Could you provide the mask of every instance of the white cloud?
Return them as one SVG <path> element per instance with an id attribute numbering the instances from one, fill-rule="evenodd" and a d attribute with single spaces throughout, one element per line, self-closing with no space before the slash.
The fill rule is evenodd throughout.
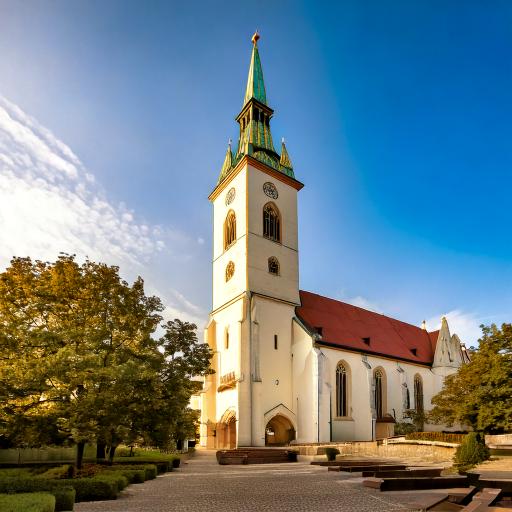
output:
<path id="1" fill-rule="evenodd" d="M 184 234 L 162 226 L 152 226 L 137 220 L 136 214 L 123 204 L 115 205 L 108 200 L 91 172 L 85 168 L 73 151 L 36 120 L 0 95 L 0 269 L 7 267 L 12 256 L 29 256 L 35 259 L 54 261 L 60 252 L 75 254 L 81 259 L 87 256 L 94 260 L 119 265 L 123 274 L 133 278 L 138 274 L 151 276 L 152 272 L 149 264 L 159 253 L 172 254 L 178 259 L 184 260 L 188 257 L 183 248 L 196 243 Z M 167 295 L 175 316 L 195 320 L 200 317 L 200 310 L 172 289 Z M 160 286 L 159 276 L 152 276 Z M 179 247 L 179 251 L 173 252 L 174 246 Z"/>
<path id="2" fill-rule="evenodd" d="M 383 310 L 378 304 L 360 295 L 352 297 L 348 296 L 345 290 L 343 288 L 337 295 L 338 300 L 345 302 L 364 309 L 378 313 L 383 314 Z"/>
<path id="3" fill-rule="evenodd" d="M 440 329 L 442 316 L 446 316 L 451 334 L 457 334 L 463 343 L 465 343 L 467 347 L 476 345 L 481 335 L 480 325 L 485 322 L 474 313 L 466 313 L 460 310 L 456 309 L 447 313 L 438 315 L 429 319 L 426 321 L 428 330 L 432 331 Z"/>

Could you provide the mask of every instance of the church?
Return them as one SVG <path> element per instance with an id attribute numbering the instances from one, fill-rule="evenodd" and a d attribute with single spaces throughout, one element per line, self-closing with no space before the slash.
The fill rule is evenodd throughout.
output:
<path id="1" fill-rule="evenodd" d="M 273 142 L 270 125 L 274 112 L 267 101 L 256 32 L 252 40 L 253 46 L 243 106 L 236 119 L 239 125 L 239 139 L 235 152 L 229 144 L 216 186 L 209 196 L 213 209 L 213 279 L 212 310 L 205 331 L 205 339 L 214 353 L 212 364 L 215 373 L 206 377 L 200 397 L 201 407 L 200 445 L 211 449 L 308 443 L 375 440 L 393 435 L 395 422 L 403 420 L 405 411 L 414 410 L 419 413 L 430 409 L 432 397 L 441 390 L 444 378 L 468 360 L 468 355 L 458 336 L 451 333 L 444 317 L 439 331 L 429 332 L 424 324 L 420 327 L 299 288 L 298 225 L 297 200 L 303 185 L 296 177 L 284 140 L 278 153 Z M 442 430 L 444 426 L 425 424 L 424 430 Z"/>

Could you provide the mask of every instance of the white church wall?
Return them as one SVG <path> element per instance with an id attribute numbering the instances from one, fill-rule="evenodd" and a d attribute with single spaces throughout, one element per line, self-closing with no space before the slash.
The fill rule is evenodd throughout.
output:
<path id="1" fill-rule="evenodd" d="M 293 386 L 293 395 L 294 407 L 297 417 L 297 442 L 301 443 L 317 441 L 317 421 L 314 392 L 316 389 L 313 368 L 314 354 L 311 336 L 294 320 L 292 327 L 293 331 L 292 360 Z"/>
<path id="2" fill-rule="evenodd" d="M 361 354 L 324 347 L 320 347 L 326 358 L 324 380 L 330 384 L 330 408 L 328 400 L 324 408 L 323 415 L 324 423 L 328 424 L 332 412 L 332 441 L 343 440 L 349 441 L 372 440 L 372 420 L 370 404 L 371 393 L 367 367 L 363 363 Z M 348 407 L 349 415 L 345 417 L 338 417 L 336 409 L 336 369 L 339 362 L 343 362 L 348 371 Z"/>
<path id="3" fill-rule="evenodd" d="M 252 315 L 251 319 L 253 323 L 252 346 L 259 356 L 258 360 L 254 361 L 253 373 L 260 378 L 260 382 L 254 382 L 253 387 L 253 442 L 257 445 L 265 445 L 265 416 L 281 404 L 286 409 L 280 408 L 281 414 L 285 415 L 295 427 L 296 421 L 292 393 L 292 375 L 291 352 L 292 320 L 295 314 L 293 306 L 273 300 L 255 296 L 253 300 Z M 275 336 L 277 336 L 277 350 L 275 346 Z"/>
<path id="4" fill-rule="evenodd" d="M 243 316 L 243 300 L 239 300 L 215 313 L 215 330 L 217 357 L 217 364 L 215 378 L 215 390 L 217 390 L 221 384 L 221 377 L 234 371 L 236 380 L 240 378 L 240 321 Z M 237 389 L 228 389 L 220 392 L 216 392 L 216 407 L 215 418 L 210 418 L 211 421 L 220 421 L 227 409 L 232 409 L 238 412 L 238 398 Z M 229 344 L 226 348 L 226 334 L 229 333 Z"/>
<path id="5" fill-rule="evenodd" d="M 213 234 L 213 311 L 246 290 L 247 272 L 246 257 L 247 253 L 246 246 L 246 226 L 247 222 L 246 205 L 246 194 L 247 166 L 230 181 L 213 203 Z M 224 223 L 229 210 L 234 210 L 236 217 L 236 242 L 226 250 L 224 250 Z M 234 264 L 235 270 L 231 279 L 226 282 L 226 266 L 231 260 Z M 235 198 L 229 205 L 225 204 L 226 195 L 231 188 L 235 188 Z"/>
<path id="6" fill-rule="evenodd" d="M 298 304 L 299 300 L 298 287 L 298 246 L 297 223 L 297 191 L 292 187 L 251 166 L 248 166 L 248 229 L 249 233 L 248 246 L 248 285 L 250 290 L 255 292 L 289 301 Z M 263 207 L 270 202 L 275 204 L 281 214 L 281 243 L 272 242 L 263 237 Z M 272 256 L 276 257 L 280 265 L 280 275 L 276 276 L 268 273 L 268 259 Z M 267 182 L 273 183 L 278 192 L 278 199 L 272 199 L 264 193 L 263 186 Z"/>
<path id="7" fill-rule="evenodd" d="M 442 378 L 434 374 L 430 367 L 369 355 L 365 358 L 371 369 L 367 368 L 360 353 L 321 347 L 321 351 L 325 355 L 324 380 L 326 384 L 326 392 L 330 393 L 330 408 L 328 399 L 322 404 L 321 419 L 324 431 L 332 413 L 332 441 L 371 440 L 375 434 L 372 422 L 372 412 L 373 392 L 372 387 L 373 373 L 378 367 L 384 371 L 385 380 L 384 414 L 389 414 L 398 421 L 403 421 L 403 415 L 407 405 L 405 388 L 409 390 L 409 409 L 415 408 L 414 383 L 415 375 L 420 375 L 423 385 L 423 400 L 425 412 L 431 409 L 431 398 L 442 388 Z M 341 360 L 349 371 L 348 398 L 350 416 L 341 418 L 336 416 L 336 366 Z M 445 426 L 425 424 L 425 430 L 444 430 Z"/>

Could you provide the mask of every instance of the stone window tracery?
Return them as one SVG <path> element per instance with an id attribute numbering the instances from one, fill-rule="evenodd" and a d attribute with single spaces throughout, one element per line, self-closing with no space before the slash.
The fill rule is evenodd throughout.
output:
<path id="1" fill-rule="evenodd" d="M 272 203 L 267 203 L 263 209 L 263 235 L 264 237 L 276 242 L 281 242 L 281 224 L 279 211 L 276 206 Z"/>
<path id="2" fill-rule="evenodd" d="M 234 275 L 235 267 L 234 263 L 231 261 L 227 264 L 225 272 L 225 279 L 227 283 L 232 277 Z"/>
<path id="3" fill-rule="evenodd" d="M 276 257 L 271 256 L 268 260 L 268 272 L 271 274 L 278 276 L 280 273 L 280 266 L 279 262 Z"/>
<path id="4" fill-rule="evenodd" d="M 424 410 L 423 387 L 422 379 L 420 375 L 416 374 L 414 378 L 414 394 L 415 408 L 417 413 L 422 413 Z"/>
<path id="5" fill-rule="evenodd" d="M 348 416 L 348 374 L 346 366 L 342 362 L 338 362 L 336 369 L 336 415 L 339 417 L 344 417 Z"/>
<path id="6" fill-rule="evenodd" d="M 236 216 L 233 210 L 230 210 L 227 215 L 224 224 L 224 250 L 227 250 L 231 245 L 235 243 L 236 239 Z"/>
<path id="7" fill-rule="evenodd" d="M 384 414 L 384 406 L 383 402 L 384 396 L 384 375 L 382 369 L 376 369 L 374 373 L 374 401 L 377 420 L 378 419 L 382 418 Z"/>

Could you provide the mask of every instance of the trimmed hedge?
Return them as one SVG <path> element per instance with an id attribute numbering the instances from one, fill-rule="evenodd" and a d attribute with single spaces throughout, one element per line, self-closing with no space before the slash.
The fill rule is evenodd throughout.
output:
<path id="1" fill-rule="evenodd" d="M 415 440 L 434 441 L 461 444 L 467 434 L 444 433 L 442 432 L 414 432 L 408 434 L 405 436 L 406 440 Z"/>
<path id="2" fill-rule="evenodd" d="M 119 466 L 133 465 L 137 466 L 146 465 L 152 465 L 156 466 L 157 470 L 157 474 L 162 474 L 167 472 L 172 471 L 173 467 L 174 460 L 180 460 L 178 459 L 170 458 L 167 460 L 157 460 L 145 459 L 137 457 L 131 457 L 127 458 L 121 458 L 114 461 L 114 465 L 111 467 L 115 468 Z"/>
<path id="3" fill-rule="evenodd" d="M 120 472 L 124 474 L 125 471 L 143 471 L 144 475 L 144 480 L 150 480 L 156 478 L 158 473 L 156 464 L 135 464 L 131 465 L 115 464 L 116 465 L 105 468 L 105 472 L 112 471 L 116 471 Z"/>
<path id="4" fill-rule="evenodd" d="M 73 510 L 75 499 L 75 490 L 72 485 L 71 480 L 48 480 L 37 478 L 5 478 L 0 480 L 0 493 L 35 493 L 43 491 L 47 491 L 55 497 L 55 511 L 66 511 Z"/>
<path id="5" fill-rule="evenodd" d="M 70 506 L 70 488 L 73 495 L 73 502 L 107 500 L 111 500 L 116 499 L 119 492 L 125 488 L 128 484 L 127 478 L 120 473 L 113 471 L 109 474 L 103 473 L 94 477 L 90 478 L 62 479 L 50 480 L 39 478 L 11 479 L 0 479 L 0 492 L 25 492 L 48 491 L 56 496 L 56 510 L 72 510 L 72 502 Z"/>
<path id="6" fill-rule="evenodd" d="M 0 510 L 3 512 L 55 512 L 55 498 L 52 494 L 44 493 L 28 493 L 26 494 L 0 494 Z"/>

